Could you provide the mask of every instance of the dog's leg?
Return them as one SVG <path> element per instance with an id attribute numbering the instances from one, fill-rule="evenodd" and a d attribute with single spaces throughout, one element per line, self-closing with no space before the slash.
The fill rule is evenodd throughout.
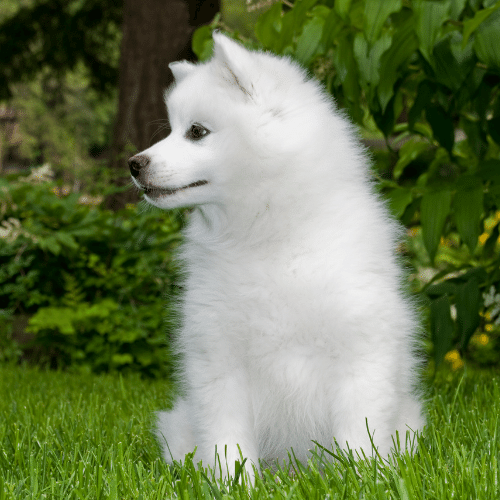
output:
<path id="1" fill-rule="evenodd" d="M 202 383 L 198 378 L 196 386 L 190 394 L 194 411 L 192 417 L 195 424 L 195 440 L 198 447 L 197 458 L 203 460 L 204 465 L 210 465 L 221 477 L 235 476 L 235 462 L 245 460 L 245 471 L 253 482 L 254 473 L 252 465 L 258 466 L 258 456 L 257 441 L 254 428 L 253 411 L 248 384 L 244 372 L 240 370 L 234 370 L 216 378 L 208 377 L 206 372 Z"/>
<path id="2" fill-rule="evenodd" d="M 392 447 L 392 435 L 395 430 L 399 400 L 396 385 L 381 374 L 383 367 L 377 375 L 376 366 L 374 373 L 362 373 L 345 378 L 337 388 L 334 398 L 336 404 L 332 411 L 334 418 L 334 424 L 333 435 L 341 448 L 353 450 L 355 457 L 357 451 L 362 458 L 362 450 L 366 456 L 373 456 L 377 454 L 373 448 L 373 444 L 381 456 L 386 458 Z"/>
<path id="3" fill-rule="evenodd" d="M 171 464 L 173 460 L 180 461 L 184 461 L 185 455 L 193 451 L 196 444 L 194 438 L 189 406 L 187 401 L 183 397 L 176 401 L 174 408 L 170 411 L 164 411 L 158 412 L 158 416 L 156 432 L 159 442 L 162 448 L 164 457 L 167 462 Z"/>

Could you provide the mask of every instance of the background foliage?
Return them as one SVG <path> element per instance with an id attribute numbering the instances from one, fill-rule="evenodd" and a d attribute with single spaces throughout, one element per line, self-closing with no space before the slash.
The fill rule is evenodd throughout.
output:
<path id="1" fill-rule="evenodd" d="M 117 214 L 83 204 L 92 200 L 74 193 L 65 195 L 61 188 L 50 182 L 39 183 L 43 168 L 34 176 L 10 181 L 0 180 L 0 188 L 3 200 L 0 205 L 3 218 L 0 242 L 0 309 L 29 316 L 27 332 L 35 335 L 33 344 L 40 362 L 79 370 L 100 372 L 112 369 L 129 369 L 149 375 L 166 375 L 170 370 L 168 352 L 165 344 L 165 319 L 169 323 L 176 293 L 174 282 L 179 281 L 178 271 L 172 261 L 172 253 L 180 240 L 182 213 L 156 211 L 143 206 L 132 206 Z"/>

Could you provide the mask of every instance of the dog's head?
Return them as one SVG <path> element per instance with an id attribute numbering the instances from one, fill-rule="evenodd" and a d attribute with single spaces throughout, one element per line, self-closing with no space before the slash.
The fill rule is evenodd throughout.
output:
<path id="1" fill-rule="evenodd" d="M 209 203 L 226 204 L 230 197 L 232 203 L 260 203 L 288 179 L 296 186 L 298 181 L 294 179 L 294 165 L 306 163 L 298 160 L 311 142 L 310 137 L 326 134 L 316 107 L 324 105 L 324 96 L 316 83 L 308 79 L 304 71 L 288 59 L 261 52 L 252 52 L 218 32 L 213 34 L 215 55 L 207 63 L 195 64 L 184 61 L 169 64 L 176 82 L 164 93 L 172 132 L 168 137 L 129 159 L 129 165 L 134 184 L 143 190 L 147 201 L 161 208 L 200 205 Z M 318 130 L 312 129 L 315 123 Z"/>

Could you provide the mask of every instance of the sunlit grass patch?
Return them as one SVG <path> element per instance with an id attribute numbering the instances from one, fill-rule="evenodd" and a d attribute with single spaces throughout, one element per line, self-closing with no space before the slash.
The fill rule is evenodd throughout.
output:
<path id="1" fill-rule="evenodd" d="M 428 425 L 415 444 L 418 448 L 417 454 L 397 453 L 387 462 L 373 458 L 360 459 L 351 452 L 343 452 L 336 448 L 317 448 L 308 464 L 299 464 L 293 458 L 293 449 L 288 462 L 265 469 L 252 486 L 242 478 L 221 482 L 211 471 L 198 466 L 196 455 L 170 468 L 161 460 L 159 448 L 151 431 L 155 410 L 166 407 L 169 382 L 145 380 L 134 376 L 87 376 L 0 365 L 0 499 L 136 499 L 194 498 L 319 499 L 331 498 L 460 499 L 470 498 L 495 499 L 500 497 L 499 476 L 500 440 L 498 435 L 500 408 L 500 374 L 494 371 L 472 373 L 466 369 L 459 373 L 447 372 L 436 380 L 430 392 L 428 404 Z"/>

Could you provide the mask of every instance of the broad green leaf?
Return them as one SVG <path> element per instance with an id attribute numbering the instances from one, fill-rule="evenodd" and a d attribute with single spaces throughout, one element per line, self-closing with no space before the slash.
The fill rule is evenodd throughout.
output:
<path id="1" fill-rule="evenodd" d="M 476 62 L 472 48 L 472 44 L 468 44 L 466 47 L 462 48 L 462 37 L 459 32 L 454 31 L 447 34 L 437 42 L 433 50 L 433 63 L 436 73 L 437 80 L 452 90 L 457 91 L 468 76 L 474 67 Z"/>
<path id="2" fill-rule="evenodd" d="M 500 68 L 500 42 L 499 38 L 500 28 L 500 10 L 496 10 L 480 26 L 475 32 L 474 41 L 474 48 L 479 59 L 487 65 L 496 68 Z"/>
<path id="3" fill-rule="evenodd" d="M 387 139 L 394 131 L 395 119 L 395 100 L 397 96 L 394 96 L 389 102 L 384 111 L 384 112 L 373 111 L 373 118 L 377 126 Z"/>
<path id="4" fill-rule="evenodd" d="M 441 146 L 443 146 L 449 153 L 452 150 L 454 142 L 454 125 L 451 116 L 445 111 L 443 107 L 437 104 L 434 104 L 426 109 L 426 118 L 432 128 L 433 134 Z"/>
<path id="5" fill-rule="evenodd" d="M 434 358 L 436 366 L 439 366 L 443 360 L 447 352 L 452 349 L 453 343 L 454 327 L 450 311 L 450 301 L 448 296 L 445 295 L 437 299 L 431 301 L 430 312 L 431 332 L 431 336 L 434 346 Z"/>
<path id="6" fill-rule="evenodd" d="M 284 17 L 290 16 L 293 18 L 293 22 L 291 28 L 294 33 L 298 32 L 300 28 L 304 25 L 308 17 L 309 13 L 318 2 L 318 0 L 298 0 L 294 3 L 293 7 Z"/>
<path id="7" fill-rule="evenodd" d="M 383 112 L 394 94 L 394 86 L 399 78 L 404 74 L 402 69 L 406 67 L 407 62 L 418 48 L 418 41 L 414 29 L 414 25 L 415 21 L 413 16 L 409 15 L 405 21 L 398 25 L 393 37 L 390 48 L 383 54 L 380 60 L 380 74 L 383 75 L 377 88 L 379 102 Z"/>
<path id="8" fill-rule="evenodd" d="M 477 11 L 474 17 L 463 22 L 463 36 L 462 47 L 465 48 L 468 40 L 472 33 L 478 28 L 480 24 L 484 21 L 495 11 L 500 7 L 500 1 L 497 4 L 491 7 L 485 9 L 481 9 Z"/>
<path id="9" fill-rule="evenodd" d="M 365 84 L 369 84 L 373 88 L 378 85 L 380 78 L 380 62 L 382 55 L 391 47 L 392 36 L 389 32 L 385 32 L 374 44 L 370 46 L 362 33 L 357 33 L 354 42 L 354 52 L 361 76 Z"/>
<path id="10" fill-rule="evenodd" d="M 337 49 L 334 56 L 335 60 L 335 66 L 338 75 L 341 82 L 344 95 L 351 103 L 358 104 L 361 92 L 359 81 L 360 80 L 358 68 L 353 53 L 353 44 L 350 36 L 346 36 L 339 38 Z"/>
<path id="11" fill-rule="evenodd" d="M 431 260 L 433 262 L 438 248 L 445 221 L 450 211 L 451 196 L 451 192 L 447 190 L 441 190 L 439 191 L 431 191 L 424 194 L 421 203 L 421 223 L 424 243 Z"/>
<path id="12" fill-rule="evenodd" d="M 451 2 L 450 13 L 450 18 L 456 21 L 459 20 L 459 17 L 468 2 L 468 0 L 454 0 Z"/>
<path id="13" fill-rule="evenodd" d="M 402 188 L 392 189 L 388 194 L 388 198 L 392 213 L 399 219 L 403 214 L 408 205 L 412 202 L 412 193 L 410 189 Z"/>
<path id="14" fill-rule="evenodd" d="M 192 48 L 197 57 L 199 61 L 203 61 L 209 59 L 213 52 L 212 26 L 207 25 L 199 28 L 194 32 L 192 40 Z"/>
<path id="15" fill-rule="evenodd" d="M 325 20 L 322 37 L 321 43 L 327 47 L 333 45 L 334 42 L 342 29 L 345 25 L 342 19 L 333 7 Z"/>
<path id="16" fill-rule="evenodd" d="M 281 2 L 277 2 L 268 10 L 258 18 L 255 27 L 255 34 L 264 47 L 268 49 L 272 49 L 280 42 L 280 34 L 282 22 L 282 6 Z"/>
<path id="17" fill-rule="evenodd" d="M 457 229 L 462 240 L 467 246 L 472 254 L 477 246 L 478 239 L 480 232 L 480 222 L 483 209 L 483 188 L 480 179 L 472 176 L 467 176 L 467 179 L 463 179 L 458 187 L 453 200 L 453 207 Z"/>
<path id="18" fill-rule="evenodd" d="M 427 61 L 432 65 L 432 51 L 436 41 L 441 31 L 441 27 L 448 18 L 450 13 L 451 3 L 452 0 L 414 0 L 412 4 L 417 17 L 416 28 L 416 33 L 420 42 L 419 49 Z"/>
<path id="19" fill-rule="evenodd" d="M 435 91 L 435 84 L 434 84 L 428 80 L 424 80 L 419 83 L 417 90 L 417 94 L 413 105 L 409 112 L 408 121 L 410 129 L 413 129 L 415 124 L 420 118 L 424 109 L 426 109 L 430 102 L 432 98 Z"/>
<path id="20" fill-rule="evenodd" d="M 298 39 L 295 54 L 295 56 L 299 62 L 306 65 L 309 63 L 311 58 L 315 53 L 321 39 L 324 25 L 325 23 L 325 19 L 318 17 L 314 17 L 305 24 L 301 34 Z"/>
<path id="21" fill-rule="evenodd" d="M 456 298 L 457 322 L 458 332 L 462 349 L 466 348 L 471 337 L 479 325 L 480 316 L 479 312 L 481 301 L 481 296 L 479 288 L 479 282 L 475 276 L 468 281 L 458 287 Z"/>
<path id="22" fill-rule="evenodd" d="M 399 158 L 394 168 L 393 175 L 394 179 L 399 179 L 399 178 L 403 172 L 405 167 L 413 161 L 423 152 L 427 151 L 429 148 L 429 143 L 418 139 L 419 138 L 412 138 L 403 144 L 399 151 Z"/>
<path id="23" fill-rule="evenodd" d="M 352 0 L 336 0 L 334 3 L 334 7 L 333 7 L 338 14 L 344 19 L 346 18 L 349 12 L 351 3 Z"/>
<path id="24" fill-rule="evenodd" d="M 386 0 L 382 1 L 365 1 L 364 18 L 364 34 L 369 44 L 373 44 L 379 39 L 382 28 L 384 24 L 392 13 L 400 11 L 402 7 L 402 0 Z"/>
<path id="25" fill-rule="evenodd" d="M 467 137 L 467 142 L 468 142 L 473 153 L 478 157 L 482 157 L 485 148 L 486 140 L 486 135 L 481 122 L 474 120 L 470 120 L 463 116 L 461 120 L 461 125 Z"/>
<path id="26" fill-rule="evenodd" d="M 444 295 L 455 295 L 457 285 L 450 281 L 446 281 L 436 284 L 430 285 L 425 289 L 425 293 L 431 298 L 437 298 Z"/>

